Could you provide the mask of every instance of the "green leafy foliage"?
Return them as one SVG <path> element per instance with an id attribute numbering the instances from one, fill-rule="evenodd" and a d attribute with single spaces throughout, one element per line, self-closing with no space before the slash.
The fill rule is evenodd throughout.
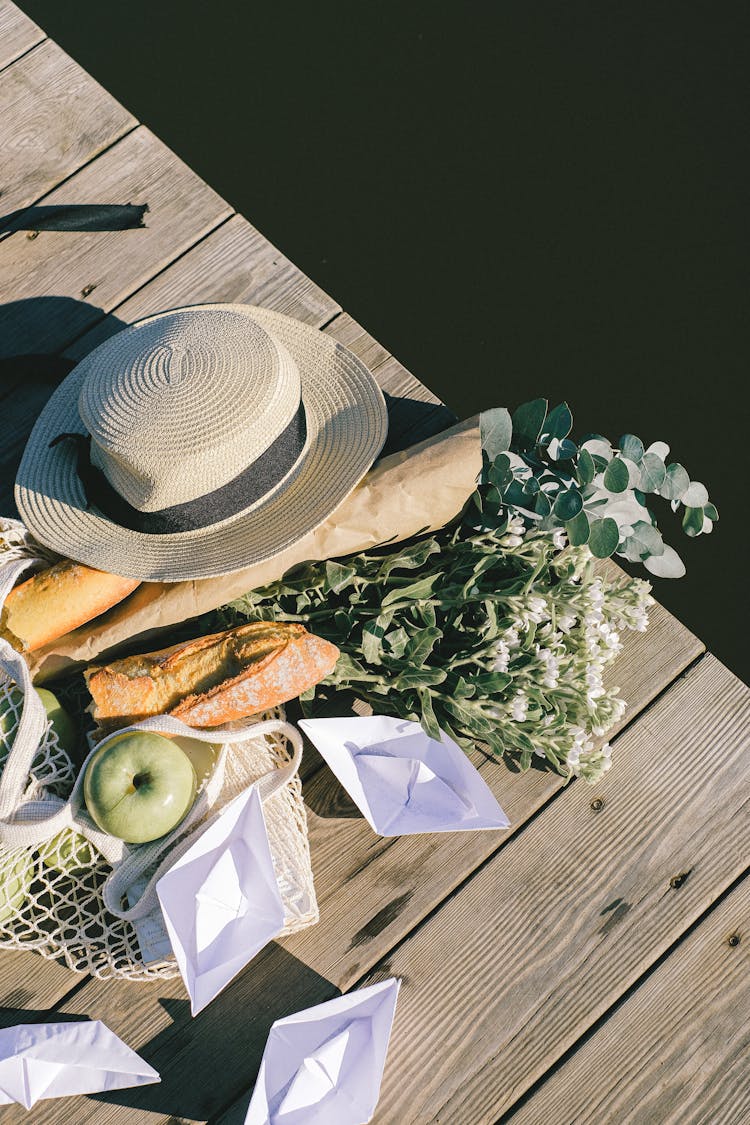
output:
<path id="1" fill-rule="evenodd" d="M 703 483 L 692 480 L 679 462 L 665 463 L 670 451 L 666 442 L 654 442 L 647 448 L 638 436 L 624 433 L 615 447 L 603 434 L 588 434 L 577 444 L 571 437 L 573 418 L 567 402 L 548 410 L 545 398 L 520 405 L 512 415 L 512 433 L 508 439 L 508 411 L 491 411 L 482 431 L 488 433 L 482 481 L 474 500 L 475 528 L 504 530 L 511 519 L 520 518 L 526 527 L 549 533 L 563 528 L 572 546 L 587 544 L 594 556 L 602 558 L 615 554 L 636 563 L 664 556 L 664 545 L 655 516 L 647 502 L 648 495 L 670 500 L 672 508 L 684 507 L 682 528 L 689 537 L 710 532 L 719 515 Z M 670 577 L 685 571 L 672 557 L 673 552 L 650 572 Z"/>
<path id="2" fill-rule="evenodd" d="M 615 447 L 604 435 L 588 434 L 579 442 L 572 440 L 572 415 L 566 402 L 548 412 L 546 399 L 537 399 L 510 413 L 502 408 L 482 415 L 483 467 L 479 485 L 458 521 L 432 535 L 339 560 L 310 564 L 202 619 L 202 632 L 249 620 L 271 619 L 299 621 L 338 646 L 342 654 L 332 675 L 301 698 L 308 715 L 342 707 L 343 700 L 364 699 L 375 711 L 421 722 L 432 738 L 444 731 L 469 750 L 479 742 L 494 756 L 511 755 L 522 769 L 539 757 L 564 774 L 595 779 L 608 764 L 607 751 L 594 738 L 622 716 L 622 702 L 601 683 L 601 667 L 617 652 L 622 629 L 645 629 L 648 584 L 636 578 L 606 583 L 593 570 L 594 559 L 617 554 L 662 577 L 680 577 L 685 568 L 675 550 L 664 543 L 646 499 L 653 494 L 684 508 L 683 526 L 689 536 L 709 532 L 719 515 L 701 482 L 692 482 L 679 462 L 666 463 L 670 447 L 659 441 L 646 448 L 636 435 L 625 434 Z"/>
<path id="3" fill-rule="evenodd" d="M 334 714 L 356 698 L 370 704 L 376 712 L 421 722 L 427 734 L 439 739 L 441 728 L 467 750 L 482 746 L 495 757 L 510 756 L 522 769 L 541 759 L 567 777 L 577 773 L 593 781 L 608 764 L 606 749 L 589 734 L 581 744 L 584 730 L 605 730 L 620 716 L 622 705 L 615 693 L 591 692 L 591 678 L 617 650 L 604 643 L 593 646 L 589 611 L 595 605 L 607 638 L 613 629 L 644 628 L 648 583 L 627 578 L 605 584 L 594 572 L 590 553 L 584 548 L 559 551 L 549 534 L 534 532 L 522 537 L 494 530 L 476 531 L 464 520 L 427 538 L 350 557 L 332 566 L 325 562 L 311 564 L 206 616 L 199 624 L 201 632 L 261 619 L 300 621 L 339 647 L 341 654 L 333 674 L 300 698 L 306 714 Z M 421 576 L 414 582 L 414 562 L 420 558 Z"/>
<path id="4" fill-rule="evenodd" d="M 588 547 L 594 557 L 602 559 L 610 557 L 617 548 L 619 540 L 619 528 L 613 519 L 606 517 L 601 519 L 596 519 L 591 523 Z"/>

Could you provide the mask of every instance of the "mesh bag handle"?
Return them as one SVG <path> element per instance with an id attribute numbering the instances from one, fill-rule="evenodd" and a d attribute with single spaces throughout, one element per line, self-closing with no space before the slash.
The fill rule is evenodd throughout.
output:
<path id="1" fill-rule="evenodd" d="M 118 918 L 134 921 L 152 912 L 158 905 L 155 887 L 158 880 L 197 839 L 205 825 L 201 824 L 214 805 L 220 789 L 227 746 L 274 733 L 284 734 L 293 747 L 293 757 L 287 766 L 273 769 L 255 782 L 264 803 L 297 775 L 302 755 L 303 738 L 294 726 L 282 720 L 252 721 L 226 728 L 196 729 L 170 716 L 156 716 L 109 734 L 95 746 L 81 768 L 71 799 L 78 810 L 85 771 L 89 760 L 99 749 L 116 737 L 132 731 L 150 731 L 166 735 L 187 737 L 204 742 L 223 744 L 222 755 L 212 778 L 201 790 L 188 814 L 172 832 L 153 842 L 129 849 L 124 859 L 115 866 L 102 887 L 102 898 L 107 910 Z M 138 899 L 123 909 L 122 902 L 130 886 L 147 871 L 152 870 L 156 863 L 156 868 Z M 79 815 L 78 820 L 86 835 L 91 835 Z"/>
<path id="2" fill-rule="evenodd" d="M 24 658 L 5 640 L 0 637 L 0 670 L 17 685 L 23 697 L 22 711 L 17 729 L 0 776 L 0 841 L 10 847 L 32 845 L 49 838 L 72 823 L 71 811 L 62 798 L 51 795 L 44 799 L 24 801 L 24 795 L 34 757 L 47 732 L 48 722 L 44 705 L 33 687 L 29 670 Z M 23 572 L 39 567 L 41 560 L 32 558 L 21 558 L 0 567 L 0 607 L 4 604 L 6 597 Z"/>

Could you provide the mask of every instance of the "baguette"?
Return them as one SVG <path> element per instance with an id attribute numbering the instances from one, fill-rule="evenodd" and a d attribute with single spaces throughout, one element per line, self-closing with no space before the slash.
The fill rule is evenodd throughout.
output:
<path id="1" fill-rule="evenodd" d="M 90 710 L 101 729 L 127 725 L 154 715 L 170 714 L 197 728 L 211 727 L 256 714 L 293 699 L 331 672 L 340 653 L 334 645 L 308 632 L 301 624 L 278 622 L 254 622 L 225 632 L 178 644 L 160 651 L 119 660 L 105 666 L 91 666 L 84 674 L 93 702 Z"/>
<path id="2" fill-rule="evenodd" d="M 117 576 L 68 560 L 62 560 L 49 568 L 37 573 L 11 590 L 7 597 L 0 616 L 0 635 L 20 652 L 32 652 L 38 649 L 97 617 L 129 595 L 140 584 L 137 580 Z"/>

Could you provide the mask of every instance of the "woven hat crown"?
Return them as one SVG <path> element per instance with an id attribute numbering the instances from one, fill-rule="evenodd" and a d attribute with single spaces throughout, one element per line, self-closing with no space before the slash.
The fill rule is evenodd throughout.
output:
<path id="1" fill-rule="evenodd" d="M 92 437 L 91 459 L 127 503 L 144 512 L 156 511 L 199 498 L 230 482 L 264 453 L 287 427 L 300 405 L 300 373 L 284 344 L 251 318 L 224 306 L 176 310 L 124 329 L 93 351 L 82 363 L 88 366 L 78 400 L 79 415 Z"/>

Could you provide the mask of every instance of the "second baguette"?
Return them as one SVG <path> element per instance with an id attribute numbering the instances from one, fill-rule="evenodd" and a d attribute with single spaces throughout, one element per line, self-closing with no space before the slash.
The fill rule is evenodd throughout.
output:
<path id="1" fill-rule="evenodd" d="M 93 700 L 90 710 L 100 727 L 123 726 L 154 715 L 171 714 L 194 727 L 210 727 L 265 711 L 297 696 L 331 673 L 340 653 L 334 645 L 308 632 L 301 624 L 281 622 L 255 622 L 229 631 L 186 642 L 153 653 L 127 658 L 102 667 L 90 667 L 84 675 Z"/>
<path id="2" fill-rule="evenodd" d="M 0 620 L 0 634 L 19 651 L 32 652 L 99 616 L 128 596 L 140 583 L 135 580 L 114 575 L 68 560 L 62 560 L 15 586 L 7 596 Z"/>

